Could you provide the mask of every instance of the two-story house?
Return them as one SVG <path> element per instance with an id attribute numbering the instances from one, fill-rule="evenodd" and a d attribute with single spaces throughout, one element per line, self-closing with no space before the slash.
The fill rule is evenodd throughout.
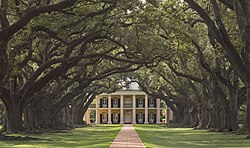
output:
<path id="1" fill-rule="evenodd" d="M 173 114 L 171 110 L 166 106 L 164 102 L 159 99 L 150 97 L 144 92 L 139 90 L 122 90 L 109 94 L 101 94 L 97 96 L 95 100 L 90 106 L 85 115 L 85 120 L 87 123 L 106 124 L 104 123 L 111 124 L 122 124 L 126 123 L 139 124 L 147 124 L 151 123 L 154 124 L 158 124 L 166 122 L 173 119 Z"/>

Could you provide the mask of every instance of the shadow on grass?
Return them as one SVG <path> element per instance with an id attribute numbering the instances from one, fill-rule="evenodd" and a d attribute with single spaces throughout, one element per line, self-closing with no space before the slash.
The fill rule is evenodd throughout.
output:
<path id="1" fill-rule="evenodd" d="M 0 137 L 0 141 L 29 141 L 34 140 L 32 141 L 37 140 L 44 140 L 53 141 L 49 139 L 44 139 L 31 137 L 27 136 L 10 136 L 2 135 L 1 133 Z"/>
<path id="2" fill-rule="evenodd" d="M 34 148 L 47 147 L 82 147 L 86 148 L 101 147 L 107 147 L 111 144 L 113 140 L 120 130 L 121 126 L 122 125 L 102 125 L 104 126 L 96 125 L 92 126 L 92 125 L 87 127 L 81 128 L 77 128 L 71 131 L 72 132 L 62 133 L 47 133 L 31 135 L 25 134 L 21 134 L 18 136 L 30 136 L 33 138 L 37 138 L 42 140 L 34 140 L 20 141 L 16 140 L 8 141 L 0 141 L 0 147 L 23 147 L 27 148 L 30 147 Z M 16 136 L 18 135 L 13 135 Z"/>
<path id="3" fill-rule="evenodd" d="M 225 135 L 222 133 L 212 132 L 208 132 L 208 130 L 195 130 L 191 128 L 166 128 L 159 125 L 135 125 L 135 128 L 137 132 L 146 146 L 149 147 L 193 147 L 245 147 L 249 147 L 250 145 L 250 140 L 246 140 L 244 136 L 242 135 Z"/>

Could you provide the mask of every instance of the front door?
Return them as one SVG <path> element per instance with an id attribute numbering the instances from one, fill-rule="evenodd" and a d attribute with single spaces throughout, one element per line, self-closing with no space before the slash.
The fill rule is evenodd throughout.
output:
<path id="1" fill-rule="evenodd" d="M 132 123 L 132 112 L 133 111 L 127 110 L 126 109 L 124 119 L 124 123 Z"/>

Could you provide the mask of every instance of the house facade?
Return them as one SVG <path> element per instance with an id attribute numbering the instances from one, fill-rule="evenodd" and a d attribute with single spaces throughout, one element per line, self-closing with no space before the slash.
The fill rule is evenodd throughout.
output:
<path id="1" fill-rule="evenodd" d="M 173 114 L 171 110 L 166 106 L 164 102 L 159 99 L 149 97 L 145 92 L 138 90 L 122 90 L 109 94 L 101 94 L 96 97 L 95 101 L 91 104 L 85 115 L 85 120 L 88 124 L 92 123 L 101 124 L 122 124 L 126 123 L 139 124 L 157 124 L 164 123 L 168 121 L 173 119 Z"/>

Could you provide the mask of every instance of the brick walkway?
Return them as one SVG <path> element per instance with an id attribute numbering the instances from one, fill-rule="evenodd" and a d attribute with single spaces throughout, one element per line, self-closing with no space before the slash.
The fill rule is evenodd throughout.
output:
<path id="1" fill-rule="evenodd" d="M 142 142 L 140 138 L 136 132 L 134 128 L 131 124 L 124 124 L 124 125 L 114 140 L 110 146 L 110 148 L 146 148 L 145 146 Z"/>

